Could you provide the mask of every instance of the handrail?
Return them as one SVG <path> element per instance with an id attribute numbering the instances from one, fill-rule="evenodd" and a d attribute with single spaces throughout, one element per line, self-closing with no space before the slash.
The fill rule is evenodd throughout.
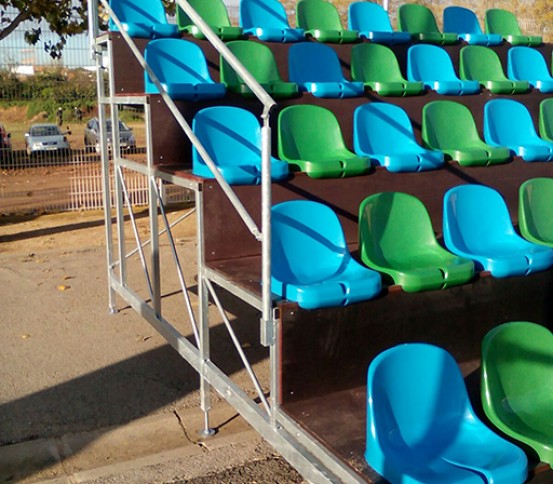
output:
<path id="1" fill-rule="evenodd" d="M 270 110 L 276 106 L 276 102 L 272 98 L 236 57 L 225 44 L 213 31 L 203 19 L 190 5 L 186 0 L 176 0 L 176 4 L 182 8 L 189 17 L 211 43 L 215 46 L 216 50 L 220 53 L 242 79 L 264 106 L 264 114 L 267 115 Z"/>
<path id="2" fill-rule="evenodd" d="M 261 232 L 254 221 L 219 170 L 177 107 L 175 103 L 168 94 L 155 74 L 146 62 L 144 57 L 134 43 L 109 5 L 107 0 L 99 0 L 106 10 L 118 29 L 124 39 L 142 67 L 146 71 L 178 123 L 190 140 L 210 169 L 231 203 L 237 211 L 250 231 L 258 241 L 262 240 Z M 270 100 L 269 102 L 263 102 L 264 108 L 264 114 L 267 120 L 271 107 L 276 106 L 276 102 L 268 95 L 257 81 L 253 80 L 258 86 L 248 85 L 251 89 L 257 91 L 262 90 L 266 95 L 265 101 Z M 234 61 L 238 64 L 245 70 L 245 68 L 229 50 L 229 54 L 234 57 Z M 210 27 L 203 21 L 203 26 L 216 37 Z M 180 2 L 183 0 L 176 0 Z"/>

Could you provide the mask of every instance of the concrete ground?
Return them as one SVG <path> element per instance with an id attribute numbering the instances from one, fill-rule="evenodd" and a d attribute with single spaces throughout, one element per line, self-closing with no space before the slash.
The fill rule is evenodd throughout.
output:
<path id="1" fill-rule="evenodd" d="M 198 435 L 203 423 L 203 414 L 199 409 L 198 376 L 140 315 L 118 300 L 119 312 L 109 315 L 108 308 L 104 230 L 102 213 L 83 213 L 0 219 L 0 323 L 3 345 L 0 355 L 0 482 L 119 483 L 157 482 L 302 482 L 301 477 L 285 462 L 216 394 L 210 423 L 217 431 L 216 436 L 201 440 Z M 266 351 L 258 345 L 258 314 L 242 303 L 222 295 L 244 350 L 252 362 L 264 389 L 268 386 Z M 252 391 L 246 373 L 229 348 L 230 341 L 223 326 L 215 316 L 211 333 L 214 361 L 228 373 L 247 391 Z M 191 334 L 177 307 L 178 293 L 175 274 L 168 260 L 162 258 L 162 272 L 171 275 L 162 289 L 164 310 L 170 319 L 182 320 L 182 334 Z M 180 258 L 195 253 L 195 220 L 191 216 L 175 230 Z M 190 264 L 184 273 L 194 296 L 194 265 Z M 145 232 L 146 217 L 139 220 L 139 232 Z M 177 212 L 169 215 L 174 219 L 182 214 Z M 136 271 L 130 262 L 129 273 Z"/>

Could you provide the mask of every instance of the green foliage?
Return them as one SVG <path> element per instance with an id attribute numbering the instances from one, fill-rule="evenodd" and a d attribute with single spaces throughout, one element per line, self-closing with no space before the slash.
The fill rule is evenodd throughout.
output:
<path id="1" fill-rule="evenodd" d="M 96 83 L 94 74 L 84 69 L 76 69 L 72 70 L 58 68 L 41 71 L 33 76 L 18 77 L 8 71 L 0 71 L 0 101 L 8 103 L 16 101 L 25 102 L 28 106 L 28 117 L 30 118 L 42 112 L 46 113 L 49 118 L 53 119 L 56 111 L 60 107 L 67 113 L 71 112 L 75 107 L 79 107 L 83 112 L 89 111 L 96 106 Z"/>

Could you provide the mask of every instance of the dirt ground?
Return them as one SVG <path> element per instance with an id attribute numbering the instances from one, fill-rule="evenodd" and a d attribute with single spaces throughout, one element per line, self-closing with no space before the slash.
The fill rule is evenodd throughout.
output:
<path id="1" fill-rule="evenodd" d="M 118 312 L 111 315 L 108 310 L 104 220 L 101 211 L 63 214 L 0 217 L 0 323 L 4 345 L 0 359 L 0 458 L 4 446 L 112 428 L 146 417 L 169 414 L 198 406 L 198 375 L 139 314 L 117 298 Z M 194 480 L 194 484 L 217 482 L 302 482 L 301 477 L 282 459 L 268 451 L 251 462 L 236 467 L 213 469 Z M 223 296 L 231 320 L 236 322 L 237 335 L 265 390 L 268 386 L 266 350 L 258 344 L 258 314 L 243 303 Z M 212 307 L 212 359 L 248 392 L 252 391 L 246 372 L 230 350 L 230 340 Z M 163 308 L 166 316 L 179 324 L 179 329 L 189 337 L 191 332 L 182 320 L 181 302 L 176 275 L 162 255 L 162 273 L 167 275 L 163 290 Z M 196 252 L 194 215 L 175 226 L 174 234 L 180 258 L 186 259 Z M 191 290 L 193 307 L 198 307 L 195 292 L 195 264 L 185 264 L 185 278 Z M 138 232 L 146 237 L 148 230 L 148 218 L 137 212 Z M 140 258 L 136 255 L 129 259 L 129 278 L 133 277 Z M 184 215 L 185 208 L 169 212 L 170 222 Z M 162 482 L 182 482 L 176 470 L 173 478 Z M 138 482 L 130 478 L 113 482 Z M 214 393 L 214 404 L 222 400 Z M 167 244 L 162 241 L 162 250 L 167 250 Z"/>

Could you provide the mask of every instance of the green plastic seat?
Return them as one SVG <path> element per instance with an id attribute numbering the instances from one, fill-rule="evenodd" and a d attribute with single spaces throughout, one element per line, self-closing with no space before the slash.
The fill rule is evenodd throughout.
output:
<path id="1" fill-rule="evenodd" d="M 544 178 L 540 177 L 527 180 L 520 186 L 519 192 L 518 220 L 520 233 L 524 238 L 532 242 L 553 247 L 553 219 L 551 212 L 553 205 L 553 178 Z"/>
<path id="2" fill-rule="evenodd" d="M 553 427 L 552 423 L 553 393 L 551 389 L 553 385 L 553 334 L 544 326 L 529 322 L 508 322 L 496 327 L 486 334 L 482 343 L 482 364 L 481 393 L 483 409 L 490 422 L 506 435 L 534 450 L 542 462 L 553 465 Z"/>
<path id="3" fill-rule="evenodd" d="M 526 80 L 512 80 L 506 77 L 499 56 L 493 49 L 483 46 L 469 45 L 464 47 L 460 50 L 459 67 L 459 72 L 461 79 L 478 81 L 482 86 L 495 94 L 513 94 L 527 92 L 530 88 L 530 83 Z"/>
<path id="4" fill-rule="evenodd" d="M 485 16 L 485 27 L 486 33 L 501 35 L 504 40 L 514 45 L 519 45 L 536 46 L 542 43 L 542 36 L 524 35 L 521 30 L 516 15 L 510 11 L 498 8 L 487 9 Z"/>
<path id="5" fill-rule="evenodd" d="M 331 111 L 325 108 L 313 105 L 294 105 L 286 108 L 281 111 L 278 118 L 278 151 L 280 159 L 289 163 L 292 170 L 305 172 L 309 176 L 313 178 L 338 178 L 366 174 L 371 170 L 370 158 L 358 156 L 346 147 L 337 118 Z"/>
<path id="6" fill-rule="evenodd" d="M 299 92 L 297 83 L 288 82 L 282 81 L 275 58 L 271 50 L 267 45 L 257 42 L 246 40 L 237 40 L 226 43 L 229 49 L 269 94 L 276 98 L 289 98 L 298 95 Z M 225 83 L 228 91 L 239 93 L 246 97 L 254 97 L 251 90 L 222 56 L 220 58 L 220 76 L 221 82 Z"/>
<path id="7" fill-rule="evenodd" d="M 189 0 L 188 2 L 211 28 L 218 37 L 225 41 L 234 40 L 244 38 L 242 27 L 232 26 L 229 17 L 226 7 L 222 0 Z M 198 27 L 194 24 L 187 14 L 177 5 L 176 19 L 179 30 L 188 33 L 201 40 L 205 40 L 205 37 Z"/>
<path id="8" fill-rule="evenodd" d="M 423 107 L 421 135 L 423 143 L 426 147 L 443 151 L 449 157 L 463 166 L 488 166 L 507 162 L 511 160 L 510 150 L 505 147 L 493 147 L 485 143 L 480 137 L 473 117 L 469 109 L 461 103 L 451 101 L 441 100 L 428 103 Z"/>
<path id="9" fill-rule="evenodd" d="M 539 117 L 539 131 L 540 137 L 548 141 L 553 141 L 553 98 L 548 98 L 540 102 Z"/>
<path id="10" fill-rule="evenodd" d="M 351 53 L 351 75 L 353 80 L 362 82 L 368 87 L 382 96 L 407 96 L 420 94 L 424 92 L 424 86 L 422 82 L 418 81 L 407 81 L 403 76 L 400 69 L 398 61 L 392 49 L 382 44 L 370 43 L 363 43 L 353 47 Z"/>
<path id="11" fill-rule="evenodd" d="M 474 277 L 474 264 L 471 260 L 454 255 L 439 245 L 435 237 L 428 212 L 420 200 L 409 194 L 397 192 L 384 192 L 371 195 L 361 202 L 359 210 L 359 248 L 361 260 L 369 267 L 390 276 L 395 284 L 399 285 L 407 292 L 414 292 L 444 288 L 465 283 Z"/>
<path id="12" fill-rule="evenodd" d="M 400 31 L 409 32 L 414 40 L 419 40 L 423 42 L 435 44 L 445 45 L 457 43 L 459 39 L 457 33 L 444 33 L 439 30 L 434 15 L 430 9 L 424 5 L 414 4 L 401 4 L 398 10 L 398 26 Z"/>
<path id="13" fill-rule="evenodd" d="M 297 27 L 304 30 L 305 35 L 313 38 L 321 42 L 334 43 L 350 43 L 359 41 L 359 36 L 357 31 L 343 29 L 340 17 L 336 8 L 332 3 L 325 0 L 301 0 L 297 3 L 296 18 Z"/>

